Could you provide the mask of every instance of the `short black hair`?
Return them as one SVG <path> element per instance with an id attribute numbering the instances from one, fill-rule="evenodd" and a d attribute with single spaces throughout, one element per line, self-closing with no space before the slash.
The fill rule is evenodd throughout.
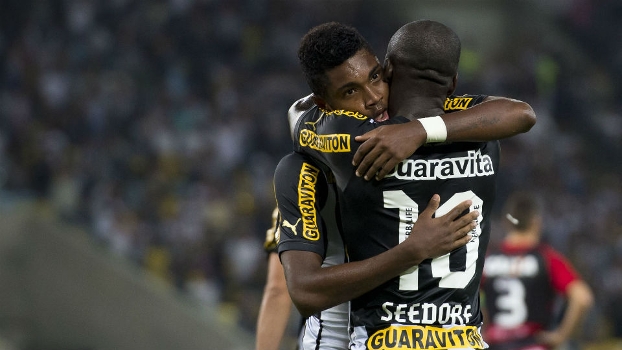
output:
<path id="1" fill-rule="evenodd" d="M 363 49 L 373 53 L 370 45 L 360 33 L 353 27 L 337 22 L 328 22 L 314 27 L 308 31 L 302 39 L 298 51 L 298 56 L 303 73 L 308 84 L 312 92 L 317 95 L 324 97 L 326 93 L 327 79 L 325 74 L 327 70 L 337 67 Z"/>
<path id="2" fill-rule="evenodd" d="M 406 72 L 416 71 L 418 77 L 436 80 L 442 80 L 443 84 L 449 83 L 457 73 L 461 50 L 461 42 L 457 34 L 450 28 L 439 22 L 428 20 L 417 20 L 404 25 L 392 36 L 387 49 L 387 57 L 391 62 L 395 70 Z"/>
<path id="3" fill-rule="evenodd" d="M 503 214 L 513 227 L 520 231 L 524 231 L 529 228 L 533 219 L 543 215 L 543 205 L 540 198 L 534 193 L 526 191 L 516 191 L 510 195 L 506 202 L 504 209 L 505 213 Z"/>

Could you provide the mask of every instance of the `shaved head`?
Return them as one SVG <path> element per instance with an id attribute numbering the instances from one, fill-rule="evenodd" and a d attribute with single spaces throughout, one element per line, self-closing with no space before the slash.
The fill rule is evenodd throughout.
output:
<path id="1" fill-rule="evenodd" d="M 461 47 L 460 39 L 454 31 L 441 23 L 429 20 L 418 20 L 402 26 L 392 37 L 388 45 L 386 59 L 390 61 L 394 70 L 400 74 L 417 75 L 413 77 L 434 80 L 443 84 L 454 77 L 457 73 Z"/>

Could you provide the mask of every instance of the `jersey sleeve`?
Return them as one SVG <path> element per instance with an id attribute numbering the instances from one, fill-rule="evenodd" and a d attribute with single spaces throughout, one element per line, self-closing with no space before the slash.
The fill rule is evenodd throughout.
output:
<path id="1" fill-rule="evenodd" d="M 294 141 L 296 150 L 309 156 L 318 162 L 325 171 L 329 169 L 334 174 L 336 182 L 339 188 L 343 189 L 354 174 L 355 169 L 352 165 L 352 158 L 361 143 L 356 141 L 355 137 L 363 134 L 385 123 L 376 123 L 373 119 L 356 112 L 339 110 L 327 112 L 317 109 L 302 118 L 297 127 Z M 394 117 L 388 121 L 395 122 Z"/>
<path id="2" fill-rule="evenodd" d="M 546 246 L 543 249 L 543 253 L 547 260 L 549 266 L 551 279 L 551 283 L 555 291 L 561 293 L 565 293 L 567 288 L 570 283 L 580 278 L 578 274 L 567 259 L 560 253 L 555 250 L 552 247 Z"/>
<path id="3" fill-rule="evenodd" d="M 487 95 L 472 95 L 467 94 L 458 96 L 454 95 L 449 97 L 445 100 L 444 107 L 444 112 L 448 113 L 456 111 L 464 110 L 480 103 L 489 96 Z"/>
<path id="4" fill-rule="evenodd" d="M 277 166 L 274 177 L 274 186 L 278 208 L 280 215 L 280 221 L 278 226 L 277 247 L 279 253 L 289 250 L 297 250 L 314 252 L 325 258 L 327 241 L 325 226 L 320 211 L 326 200 L 327 194 L 327 184 L 323 173 L 317 165 L 309 158 L 299 153 L 293 152 L 284 157 Z"/>
<path id="5" fill-rule="evenodd" d="M 293 138 L 297 122 L 305 112 L 307 112 L 315 106 L 315 105 L 312 99 L 312 94 L 306 96 L 299 99 L 292 104 L 288 110 L 288 119 L 290 130 L 291 137 Z"/>

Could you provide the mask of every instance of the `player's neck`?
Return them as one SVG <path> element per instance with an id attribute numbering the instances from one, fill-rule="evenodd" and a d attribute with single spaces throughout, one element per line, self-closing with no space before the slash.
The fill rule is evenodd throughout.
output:
<path id="1" fill-rule="evenodd" d="M 532 232 L 526 233 L 512 231 L 507 234 L 504 240 L 507 244 L 514 246 L 529 247 L 536 246 L 539 242 L 540 238 L 536 233 Z"/>
<path id="2" fill-rule="evenodd" d="M 445 93 L 442 87 L 425 81 L 413 83 L 412 81 L 393 81 L 391 85 L 389 103 L 389 116 L 402 116 L 412 120 L 419 118 L 439 115 L 444 113 L 443 108 L 445 97 Z"/>

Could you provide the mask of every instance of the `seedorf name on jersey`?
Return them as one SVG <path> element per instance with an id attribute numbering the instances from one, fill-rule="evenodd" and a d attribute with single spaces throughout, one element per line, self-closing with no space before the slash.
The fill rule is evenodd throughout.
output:
<path id="1" fill-rule="evenodd" d="M 468 151 L 467 156 L 463 157 L 446 158 L 438 159 L 407 159 L 399 163 L 387 177 L 394 177 L 398 179 L 409 180 L 429 180 L 489 176 L 494 174 L 494 169 L 492 160 L 489 155 L 482 155 L 480 150 L 475 151 Z"/>
<path id="2" fill-rule="evenodd" d="M 319 239 L 320 235 L 317 223 L 317 212 L 315 207 L 316 197 L 316 186 L 320 172 L 319 169 L 305 162 L 302 167 L 299 177 L 298 192 L 298 203 L 301 211 L 303 228 L 302 231 L 302 236 L 307 239 L 315 241 Z"/>
<path id="3" fill-rule="evenodd" d="M 350 152 L 350 134 L 333 134 L 319 135 L 312 131 L 304 128 L 300 133 L 299 141 L 301 146 L 310 148 L 322 152 L 327 153 L 346 152 Z"/>
<path id="4" fill-rule="evenodd" d="M 468 323 L 473 315 L 471 312 L 471 305 L 467 305 L 444 303 L 438 305 L 431 303 L 399 304 L 395 304 L 391 302 L 386 302 L 382 304 L 382 309 L 385 314 L 379 318 L 385 322 L 389 321 L 392 322 L 418 324 L 449 324 L 464 325 Z"/>
<path id="5" fill-rule="evenodd" d="M 459 326 L 448 328 L 396 325 L 392 325 L 387 328 L 377 331 L 370 336 L 367 341 L 367 348 L 380 350 L 397 349 L 462 349 L 467 348 L 480 349 L 484 349 L 484 343 L 478 330 L 475 326 Z"/>

